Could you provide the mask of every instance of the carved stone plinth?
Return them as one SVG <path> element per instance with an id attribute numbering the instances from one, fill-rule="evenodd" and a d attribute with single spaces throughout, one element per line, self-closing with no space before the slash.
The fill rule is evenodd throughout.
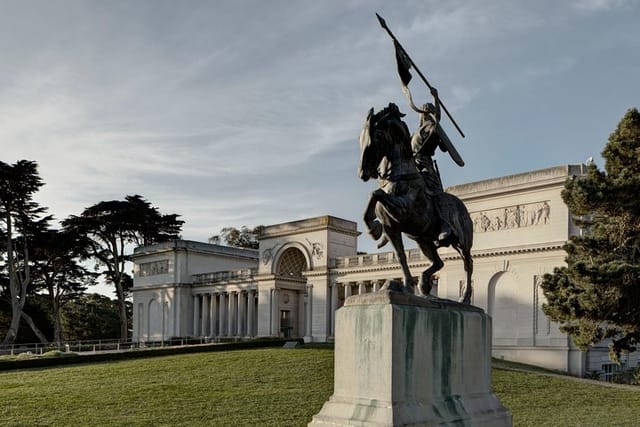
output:
<path id="1" fill-rule="evenodd" d="M 425 298 L 384 290 L 377 293 L 353 296 L 347 299 L 345 306 L 338 310 L 336 322 L 334 393 L 309 425 L 314 426 L 328 425 L 429 426 L 457 425 L 464 426 L 511 426 L 511 416 L 491 390 L 491 319 L 479 308 L 435 298 Z"/>

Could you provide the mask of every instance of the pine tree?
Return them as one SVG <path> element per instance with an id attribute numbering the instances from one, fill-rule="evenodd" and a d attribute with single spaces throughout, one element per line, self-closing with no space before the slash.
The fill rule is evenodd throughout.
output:
<path id="1" fill-rule="evenodd" d="M 131 245 L 147 245 L 178 238 L 183 222 L 176 214 L 162 214 L 140 195 L 133 195 L 121 200 L 102 201 L 85 209 L 80 216 L 71 216 L 62 222 L 66 231 L 89 238 L 89 256 L 93 258 L 105 269 L 101 273 L 115 287 L 121 323 L 120 340 L 127 341 L 129 318 L 126 299 L 134 280 L 127 272 L 126 264 L 129 260 Z"/>
<path id="2" fill-rule="evenodd" d="M 603 172 L 594 164 L 589 165 L 586 176 L 569 179 L 562 193 L 562 198 L 574 216 L 574 221 L 583 231 L 582 235 L 572 237 L 565 246 L 567 266 L 555 269 L 553 274 L 546 274 L 542 285 L 548 302 L 543 309 L 552 320 L 559 322 L 561 329 L 572 337 L 576 345 L 582 348 L 610 339 L 610 357 L 617 362 L 621 353 L 635 351 L 640 342 L 640 114 L 637 109 L 629 109 L 611 136 L 602 153 L 605 163 Z"/>
<path id="3" fill-rule="evenodd" d="M 6 294 L 10 302 L 12 310 L 12 318 L 4 339 L 3 344 L 11 344 L 16 340 L 20 324 L 20 319 L 24 319 L 39 336 L 41 340 L 46 341 L 46 337 L 40 332 L 31 318 L 24 311 L 26 301 L 31 282 L 31 257 L 32 241 L 34 236 L 48 227 L 51 216 L 44 216 L 46 209 L 33 200 L 33 196 L 44 184 L 39 175 L 36 161 L 20 160 L 12 165 L 0 161 L 0 234 L 3 238 L 3 244 L 0 253 L 0 273 L 8 275 L 6 282 L 9 288 Z"/>

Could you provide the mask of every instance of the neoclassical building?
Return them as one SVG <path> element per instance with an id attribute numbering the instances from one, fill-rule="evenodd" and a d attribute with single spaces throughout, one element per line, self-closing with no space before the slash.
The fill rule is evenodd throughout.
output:
<path id="1" fill-rule="evenodd" d="M 258 250 L 234 248 L 205 243 L 179 240 L 134 249 L 133 341 L 158 341 L 172 337 L 203 336 L 213 339 L 267 337 L 273 336 L 302 338 L 308 342 L 332 341 L 335 330 L 335 313 L 350 295 L 377 291 L 386 280 L 402 277 L 394 252 L 363 254 L 357 251 L 358 230 L 355 222 L 330 216 L 324 216 L 267 226 L 260 237 Z M 581 352 L 542 311 L 544 298 L 540 285 L 541 276 L 564 263 L 565 254 L 562 247 L 571 235 L 579 233 L 560 194 L 567 177 L 585 174 L 584 165 L 566 165 L 447 188 L 465 202 L 474 223 L 474 243 L 473 304 L 483 308 L 493 319 L 493 357 L 534 364 L 581 375 L 587 371 L 611 369 L 606 345 Z M 465 275 L 460 257 L 451 249 L 441 249 L 446 266 L 439 273 L 431 293 L 442 298 L 458 299 L 464 284 Z M 407 250 L 411 270 L 417 276 L 431 264 L 416 248 Z"/>

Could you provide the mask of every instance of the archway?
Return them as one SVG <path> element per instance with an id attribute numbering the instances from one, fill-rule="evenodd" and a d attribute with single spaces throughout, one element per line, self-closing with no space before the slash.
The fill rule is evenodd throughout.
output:
<path id="1" fill-rule="evenodd" d="M 279 335 L 286 338 L 300 337 L 304 334 L 305 328 L 305 315 L 307 308 L 307 300 L 305 299 L 306 287 L 306 279 L 303 273 L 309 269 L 308 258 L 302 250 L 294 246 L 291 246 L 283 250 L 276 261 L 274 272 L 276 277 L 277 301 L 277 310 L 273 313 L 277 318 Z"/>
<path id="2" fill-rule="evenodd" d="M 493 277 L 489 283 L 488 296 L 488 313 L 492 316 L 493 334 L 493 345 L 504 346 L 515 346 L 532 345 L 533 335 L 532 312 L 532 301 L 530 288 L 518 280 L 517 276 L 509 272 L 502 272 Z"/>

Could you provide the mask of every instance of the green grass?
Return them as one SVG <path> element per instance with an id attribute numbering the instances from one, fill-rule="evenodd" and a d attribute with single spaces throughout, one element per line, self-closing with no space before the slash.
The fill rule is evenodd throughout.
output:
<path id="1" fill-rule="evenodd" d="M 98 426 L 119 425 L 154 426 L 181 426 L 218 425 L 304 426 L 311 420 L 331 394 L 333 387 L 333 350 L 325 348 L 282 349 L 278 348 L 181 355 L 0 373 L 0 425 L 41 426 Z M 512 412 L 515 426 L 634 426 L 640 424 L 640 391 L 614 388 L 580 382 L 569 378 L 550 377 L 541 374 L 494 370 L 494 388 L 500 399 Z"/>
<path id="2" fill-rule="evenodd" d="M 263 349 L 259 350 L 193 354 L 33 370 L 0 373 L 0 425 L 50 425 L 54 426 L 81 425 L 146 425 L 150 426 L 201 425 L 271 425 L 275 426 L 302 425 L 309 421 L 332 392 L 333 384 L 332 372 L 333 352 L 328 349 Z"/>
<path id="3" fill-rule="evenodd" d="M 494 391 L 513 416 L 514 426 L 608 426 L 640 426 L 640 387 L 610 387 L 603 385 L 590 383 L 567 377 L 550 376 L 532 372 L 528 373 L 493 369 L 493 383 Z"/>

